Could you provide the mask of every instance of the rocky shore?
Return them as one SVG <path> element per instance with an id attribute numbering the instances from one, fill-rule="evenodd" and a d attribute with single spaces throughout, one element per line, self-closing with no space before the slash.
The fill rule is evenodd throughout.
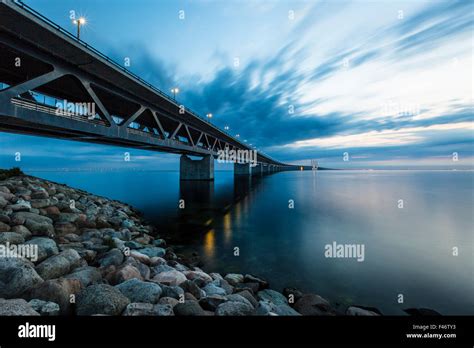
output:
<path id="1" fill-rule="evenodd" d="M 268 282 L 250 274 L 229 274 L 207 273 L 179 255 L 159 237 L 159 231 L 146 223 L 135 209 L 126 204 L 94 195 L 87 192 L 26 175 L 20 175 L 7 178 L 0 178 L 0 315 L 112 315 L 135 316 L 167 316 L 178 315 L 205 316 L 280 315 L 287 316 L 310 315 L 381 315 L 375 310 L 353 306 L 343 310 L 333 308 L 327 300 L 315 294 L 305 294 L 295 289 L 287 288 L 281 293 L 270 289 Z"/>

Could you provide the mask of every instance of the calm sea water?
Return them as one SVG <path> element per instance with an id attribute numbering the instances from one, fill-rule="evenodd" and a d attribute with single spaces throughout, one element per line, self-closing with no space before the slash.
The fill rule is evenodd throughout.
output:
<path id="1" fill-rule="evenodd" d="M 384 314 L 404 314 L 402 309 L 412 307 L 432 308 L 443 314 L 474 314 L 474 232 L 473 228 L 474 172 L 457 171 L 322 171 L 316 172 L 282 172 L 258 178 L 234 180 L 233 172 L 217 172 L 215 182 L 180 182 L 178 172 L 88 173 L 41 172 L 31 174 L 126 202 L 136 207 L 184 252 L 195 249 L 202 258 L 207 271 L 250 273 L 266 278 L 276 290 L 290 286 L 317 293 L 336 303 L 365 305 L 379 308 Z M 334 242 L 345 244 L 363 244 L 365 248 L 365 260 L 359 263 L 356 259 L 326 258 L 324 254 L 325 246 Z M 178 209 L 179 199 L 184 199 L 186 209 Z M 404 304 L 398 304 L 398 294 L 403 294 Z M 459 248 L 458 256 L 453 256 L 453 247 Z M 294 209 L 289 209 L 289 200 L 294 200 Z M 239 248 L 239 256 L 234 255 L 235 247 Z M 403 199 L 403 208 L 398 207 Z"/>

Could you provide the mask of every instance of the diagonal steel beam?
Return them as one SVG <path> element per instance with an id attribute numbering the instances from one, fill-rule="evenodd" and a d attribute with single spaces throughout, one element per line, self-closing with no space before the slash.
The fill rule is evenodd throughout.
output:
<path id="1" fill-rule="evenodd" d="M 192 145 L 193 146 L 195 146 L 193 139 L 189 130 L 189 128 L 186 124 L 185 127 L 185 129 L 187 133 L 189 138 Z"/>
<path id="2" fill-rule="evenodd" d="M 137 119 L 147 108 L 141 105 L 139 109 L 127 120 L 121 125 L 120 126 L 120 127 L 127 128 L 130 124 L 131 123 Z"/>
<path id="3" fill-rule="evenodd" d="M 211 151 L 213 151 L 218 140 L 216 137 L 215 140 L 212 146 Z"/>
<path id="4" fill-rule="evenodd" d="M 205 135 L 204 133 L 204 137 L 207 143 L 209 149 L 211 146 L 209 140 L 206 133 Z"/>
<path id="5" fill-rule="evenodd" d="M 159 130 L 162 134 L 164 138 L 166 138 L 166 134 L 164 128 L 162 126 L 160 120 L 159 122 L 159 118 L 156 112 L 152 112 L 154 118 L 157 125 L 158 125 L 159 129 Z"/>
<path id="6" fill-rule="evenodd" d="M 90 96 L 98 106 L 99 108 L 102 112 L 109 123 L 110 123 L 111 127 L 117 127 L 117 125 L 113 120 L 110 114 L 92 88 L 90 84 L 90 82 L 85 82 L 80 79 L 79 79 L 82 84 Z"/>
<path id="7" fill-rule="evenodd" d="M 202 136 L 203 138 L 204 132 L 201 132 L 199 137 L 196 143 L 197 144 L 199 144 L 201 140 Z"/>
<path id="8" fill-rule="evenodd" d="M 29 91 L 39 87 L 59 78 L 65 74 L 58 70 L 53 70 L 53 71 L 29 80 L 14 86 L 12 86 L 0 92 L 0 97 L 7 99 L 11 98 Z"/>
<path id="9" fill-rule="evenodd" d="M 176 129 L 175 130 L 169 138 L 172 139 L 174 139 L 177 133 L 183 124 L 183 123 L 180 122 Z"/>

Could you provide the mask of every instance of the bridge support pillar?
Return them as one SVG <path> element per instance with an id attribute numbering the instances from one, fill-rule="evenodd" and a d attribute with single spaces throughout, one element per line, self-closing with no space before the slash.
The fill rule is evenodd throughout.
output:
<path id="1" fill-rule="evenodd" d="M 180 158 L 180 180 L 214 180 L 214 158 L 210 155 L 206 156 L 200 160 L 194 160 L 183 154 Z"/>
<path id="2" fill-rule="evenodd" d="M 255 167 L 252 168 L 252 175 L 260 175 L 264 173 L 264 167 L 262 163 L 258 163 Z"/>
<path id="3" fill-rule="evenodd" d="M 257 168 L 258 167 L 253 167 L 249 164 L 251 163 L 234 163 L 234 175 L 252 175 L 253 172 L 255 172 L 255 168 Z"/>

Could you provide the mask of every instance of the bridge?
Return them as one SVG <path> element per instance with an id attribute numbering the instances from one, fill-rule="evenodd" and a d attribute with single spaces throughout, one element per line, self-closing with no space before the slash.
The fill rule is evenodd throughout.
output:
<path id="1" fill-rule="evenodd" d="M 160 90 L 145 81 L 108 57 L 20 1 L 12 0 L 0 0 L 0 131 L 49 137 L 180 154 L 180 179 L 185 180 L 212 180 L 214 176 L 214 160 L 224 151 L 255 151 L 254 148 L 211 123 Z M 255 162 L 234 163 L 234 175 L 253 175 L 285 170 L 298 170 L 304 167 L 284 164 L 261 152 L 257 152 Z M 193 160 L 188 156 L 199 156 L 201 160 Z"/>

